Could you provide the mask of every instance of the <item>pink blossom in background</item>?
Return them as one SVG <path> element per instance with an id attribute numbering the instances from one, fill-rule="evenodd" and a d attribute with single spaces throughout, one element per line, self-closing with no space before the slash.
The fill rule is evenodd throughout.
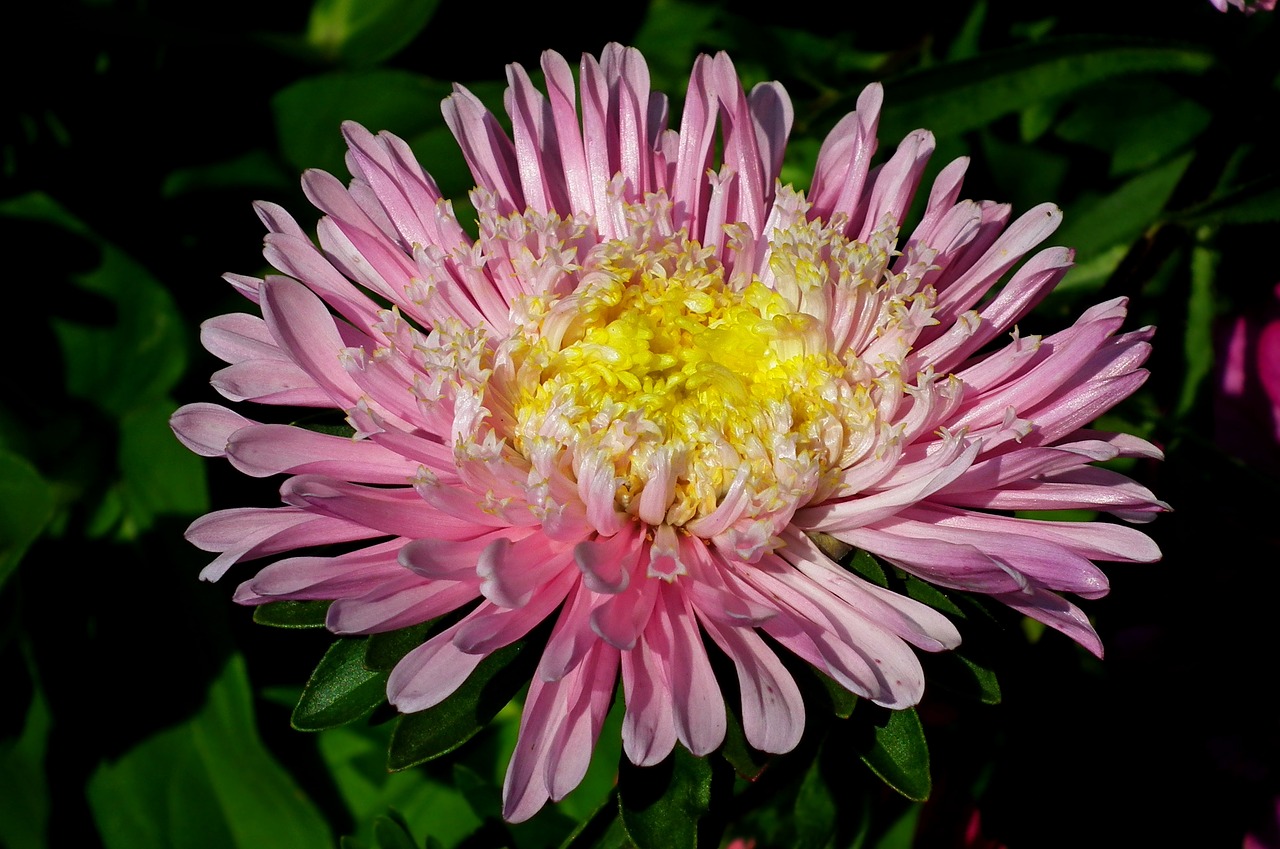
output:
<path id="1" fill-rule="evenodd" d="M 1280 849 L 1280 797 L 1272 803 L 1272 811 L 1268 820 L 1260 830 L 1246 834 L 1242 842 L 1242 849 Z"/>
<path id="2" fill-rule="evenodd" d="M 1271 307 L 1257 313 L 1232 317 L 1219 343 L 1219 373 L 1214 407 L 1216 438 L 1220 446 L 1246 462 L 1272 472 L 1280 471 L 1280 285 L 1276 285 Z"/>
<path id="3" fill-rule="evenodd" d="M 183 444 L 256 477 L 284 474 L 282 506 L 222 509 L 192 523 L 187 538 L 217 556 L 201 576 L 215 581 L 240 561 L 269 560 L 234 593 L 239 603 L 331 599 L 327 627 L 342 635 L 396 630 L 458 610 L 466 615 L 407 654 L 389 677 L 388 699 L 403 712 L 421 711 L 448 698 L 486 656 L 550 621 L 504 786 L 504 816 L 521 821 L 578 786 L 621 676 L 625 756 L 639 766 L 663 761 L 678 741 L 697 756 L 716 750 L 726 734 L 726 704 L 702 641 L 707 636 L 736 668 L 745 736 L 757 750 L 789 752 L 805 728 L 799 688 L 762 633 L 863 698 L 893 709 L 916 704 L 925 684 L 916 652 L 956 647 L 958 630 L 938 611 L 862 579 L 831 558 L 855 546 L 942 588 L 986 594 L 1102 653 L 1097 633 L 1065 593 L 1093 600 L 1109 590 L 1097 561 L 1154 562 L 1160 551 L 1134 527 L 1167 508 L 1147 488 L 1096 464 L 1119 457 L 1161 457 L 1148 441 L 1087 426 L 1143 384 L 1152 328 L 1126 331 L 1124 298 L 1090 307 L 1069 327 L 1045 336 L 1025 334 L 1029 313 L 1072 266 L 1070 249 L 1040 246 L 1062 219 L 1051 203 L 1014 216 L 1008 204 L 961 199 L 964 158 L 940 170 L 911 233 L 899 232 L 935 143 L 918 129 L 874 168 L 882 88 L 871 84 L 823 144 L 808 193 L 778 184 L 793 106 L 777 82 L 744 91 L 726 54 L 697 59 L 676 131 L 638 51 L 612 44 L 573 71 L 557 53 L 544 53 L 545 95 L 519 65 L 507 67 L 511 134 L 461 85 L 442 107 L 474 176 L 479 239 L 471 237 L 400 138 L 344 124 L 351 183 L 311 170 L 302 185 L 319 211 L 318 246 L 281 207 L 258 203 L 272 276 L 226 278 L 257 310 L 206 321 L 201 340 L 228 365 L 211 382 L 231 402 L 340 411 L 355 433 L 349 438 L 261 420 L 206 402 L 180 408 L 171 422 Z M 1013 517 L 1011 511 L 1102 510 L 1124 521 L 1066 522 Z"/>
<path id="4" fill-rule="evenodd" d="M 1231 7 L 1235 7 L 1248 15 L 1252 15 L 1257 11 L 1272 11 L 1276 5 L 1276 0 L 1208 0 L 1212 5 L 1220 11 L 1225 12 Z"/>

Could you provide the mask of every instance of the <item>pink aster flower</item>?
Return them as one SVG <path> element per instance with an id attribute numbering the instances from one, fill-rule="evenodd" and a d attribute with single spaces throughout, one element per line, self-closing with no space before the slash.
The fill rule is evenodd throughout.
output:
<path id="1" fill-rule="evenodd" d="M 1123 333 L 1124 299 L 1089 308 L 1071 327 L 1042 338 L 1012 329 L 1069 269 L 1072 251 L 1054 246 L 1022 259 L 1059 225 L 1060 211 L 1046 204 L 1013 219 L 1008 205 L 959 199 L 966 160 L 945 166 L 932 186 L 920 221 L 904 240 L 898 233 L 935 143 L 928 131 L 913 131 L 883 163 L 872 168 L 882 88 L 872 84 L 825 141 L 807 194 L 777 183 L 793 109 L 776 82 L 744 92 L 727 55 L 697 59 L 676 132 L 639 52 L 612 44 L 573 73 L 560 55 L 544 53 L 545 95 L 519 66 L 508 67 L 511 134 L 462 86 L 442 106 L 474 176 L 479 238 L 470 237 L 401 139 L 345 124 L 351 184 L 312 170 L 302 184 L 320 211 L 319 248 L 282 208 L 261 202 L 267 259 L 280 275 L 226 278 L 263 313 L 222 315 L 202 327 L 205 347 L 229 363 L 211 382 L 229 400 L 342 410 L 353 438 L 253 420 L 222 406 L 195 403 L 174 413 L 173 428 L 185 445 L 255 476 L 284 475 L 281 507 L 224 509 L 195 521 L 187 538 L 217 556 L 201 576 L 217 580 L 236 562 L 283 555 L 237 588 L 237 602 L 332 599 L 327 626 L 339 635 L 391 631 L 458 610 L 466 615 L 407 654 L 389 677 L 388 699 L 403 712 L 421 711 L 448 698 L 486 656 L 550 619 L 551 631 L 530 686 L 504 788 L 505 817 L 521 821 L 578 785 L 621 676 L 624 754 L 637 766 L 661 762 L 678 742 L 699 756 L 718 748 L 726 732 L 726 705 L 703 642 L 707 637 L 736 668 L 745 736 L 758 750 L 785 753 L 799 742 L 805 719 L 799 688 L 763 634 L 863 698 L 892 709 L 917 703 L 925 681 L 916 651 L 956 647 L 958 630 L 936 610 L 863 580 L 833 561 L 816 539 L 862 548 L 939 587 L 987 594 L 1101 652 L 1084 613 L 1060 594 L 1101 597 L 1108 582 L 1093 560 L 1153 562 L 1160 554 L 1147 536 L 1121 523 L 1038 521 L 1008 512 L 1087 507 L 1142 522 L 1164 508 L 1147 489 L 1095 463 L 1123 456 L 1159 457 L 1145 440 L 1084 428 L 1144 383 L 1151 328 Z"/>

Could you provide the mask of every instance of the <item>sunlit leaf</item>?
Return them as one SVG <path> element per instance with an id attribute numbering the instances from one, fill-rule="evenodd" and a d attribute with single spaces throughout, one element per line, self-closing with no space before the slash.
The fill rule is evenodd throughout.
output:
<path id="1" fill-rule="evenodd" d="M 438 7 L 438 0 L 315 0 L 308 25 L 306 40 L 317 53 L 331 61 L 339 61 L 352 66 L 368 66 L 393 56 L 414 40 Z"/>
<path id="2" fill-rule="evenodd" d="M 194 847 L 253 849 L 265 846 L 281 849 L 312 849 L 333 844 L 333 837 L 321 814 L 260 742 L 254 720 L 251 695 L 242 658 L 234 655 L 211 687 L 204 708 L 188 722 L 150 738 L 113 763 L 102 764 L 89 781 L 88 796 L 95 820 L 107 849 L 190 849 Z"/>
<path id="3" fill-rule="evenodd" d="M 294 728 L 304 731 L 318 731 L 346 724 L 364 716 L 386 700 L 386 673 L 368 670 L 364 664 L 366 638 L 342 637 L 333 643 L 313 672 L 292 714 L 291 723 Z"/>
<path id="4" fill-rule="evenodd" d="M 412 835 L 434 837 L 444 846 L 453 847 L 482 824 L 453 782 L 441 780 L 424 770 L 387 771 L 386 755 L 391 732 L 390 725 L 374 726 L 358 723 L 320 732 L 317 736 L 319 750 L 339 793 L 358 829 L 354 837 L 369 846 L 374 842 L 374 820 L 391 809 L 398 812 Z"/>
<path id="5" fill-rule="evenodd" d="M 1073 205 L 1064 219 L 1063 225 L 1053 238 L 1055 243 L 1074 246 L 1081 264 L 1068 273 L 1059 287 L 1060 291 L 1100 284 L 1115 268 L 1097 265 L 1094 261 L 1103 255 L 1114 256 L 1117 264 L 1124 254 L 1111 251 L 1116 246 L 1125 246 L 1137 239 L 1160 220 L 1168 200 L 1191 161 L 1191 155 L 1187 154 L 1140 174 L 1108 194 L 1087 198 Z"/>
<path id="6" fill-rule="evenodd" d="M 888 711 L 884 723 L 875 725 L 873 746 L 861 758 L 887 785 L 913 801 L 923 801 L 928 798 L 931 787 L 929 752 L 922 725 L 914 709 Z"/>
<path id="7" fill-rule="evenodd" d="M 710 810 L 713 770 L 708 759 L 694 756 L 678 744 L 670 757 L 659 764 L 647 767 L 635 767 L 624 757 L 621 762 L 619 777 L 619 803 L 623 823 L 633 843 L 640 849 L 695 849 L 698 845 L 698 821 Z"/>

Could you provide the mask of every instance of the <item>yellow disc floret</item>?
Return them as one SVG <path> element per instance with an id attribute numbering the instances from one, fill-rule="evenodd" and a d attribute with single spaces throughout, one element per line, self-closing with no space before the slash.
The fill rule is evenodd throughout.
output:
<path id="1" fill-rule="evenodd" d="M 540 440 L 554 439 L 572 456 L 575 473 L 588 454 L 597 469 L 603 451 L 615 472 L 614 503 L 620 509 L 653 524 L 688 525 L 712 514 L 736 485 L 736 497 L 750 516 L 803 502 L 840 457 L 860 394 L 845 379 L 846 367 L 828 349 L 825 333 L 814 317 L 797 311 L 784 297 L 757 281 L 735 289 L 709 251 L 676 235 L 647 250 L 622 241 L 605 243 L 575 292 L 554 304 L 512 359 L 518 361 L 514 447 L 525 454 Z"/>

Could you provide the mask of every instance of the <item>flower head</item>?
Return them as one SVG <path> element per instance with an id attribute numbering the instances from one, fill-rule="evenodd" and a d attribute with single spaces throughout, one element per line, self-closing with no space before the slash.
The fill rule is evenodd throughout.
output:
<path id="1" fill-rule="evenodd" d="M 1146 535 L 1119 523 L 1040 521 L 1008 513 L 1085 507 L 1140 522 L 1165 508 L 1147 489 L 1095 463 L 1123 456 L 1159 457 L 1145 440 L 1084 428 L 1142 384 L 1151 328 L 1123 333 L 1124 299 L 1098 304 L 1068 328 L 1041 339 L 1013 329 L 1071 266 L 1071 251 L 1052 247 L 1021 260 L 1059 224 L 1059 210 L 1044 204 L 1012 220 L 1008 205 L 959 199 L 965 159 L 941 169 L 913 232 L 898 233 L 935 143 L 927 131 L 912 132 L 883 164 L 872 167 L 882 89 L 872 84 L 824 142 L 808 193 L 777 184 L 793 109 L 776 82 L 744 92 L 727 55 L 696 60 L 677 132 L 638 52 L 612 44 L 573 73 L 559 54 L 544 53 L 545 96 L 518 65 L 508 67 L 511 134 L 462 86 L 442 107 L 477 182 L 478 239 L 468 235 L 401 139 L 345 124 L 351 184 L 313 170 L 302 181 L 321 217 L 318 249 L 284 209 L 262 202 L 267 258 L 281 275 L 227 279 L 263 313 L 219 316 L 202 327 L 205 346 L 230 364 L 212 382 L 230 400 L 339 409 L 355 433 L 349 438 L 252 420 L 221 406 L 194 403 L 173 415 L 173 429 L 190 448 L 260 477 L 284 473 L 283 507 L 227 509 L 195 521 L 187 537 L 218 556 L 201 575 L 216 580 L 236 562 L 292 553 L 262 568 L 234 594 L 245 605 L 287 599 L 333 599 L 326 624 L 340 635 L 393 630 L 456 611 L 461 618 L 407 654 L 389 677 L 388 699 L 406 713 L 446 700 L 487 655 L 550 622 L 504 787 L 506 817 L 520 821 L 579 784 L 620 676 L 625 702 L 624 753 L 639 766 L 664 760 L 678 741 L 699 756 L 720 746 L 726 731 L 726 704 L 704 645 L 706 636 L 736 667 L 746 739 L 766 753 L 793 749 L 805 725 L 800 689 L 762 633 L 860 696 L 893 709 L 915 704 L 925 683 L 915 650 L 940 651 L 959 644 L 958 630 L 936 610 L 862 579 L 833 561 L 820 541 L 858 547 L 940 587 L 988 594 L 1101 653 L 1087 617 L 1059 593 L 1101 597 L 1108 581 L 1092 561 L 1154 561 L 1160 554 Z M 338 543 L 344 553 L 306 551 Z"/>

